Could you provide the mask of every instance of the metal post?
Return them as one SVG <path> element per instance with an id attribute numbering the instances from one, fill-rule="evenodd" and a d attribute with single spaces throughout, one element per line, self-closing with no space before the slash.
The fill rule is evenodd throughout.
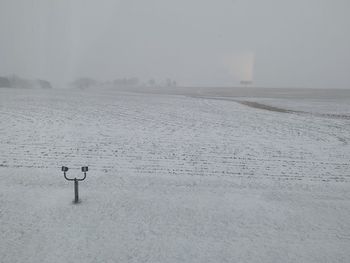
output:
<path id="1" fill-rule="evenodd" d="M 74 186 L 75 198 L 74 203 L 78 203 L 79 201 L 78 186 L 78 181 L 75 177 L 74 182 Z"/>
<path id="2" fill-rule="evenodd" d="M 80 181 L 84 181 L 86 178 L 86 172 L 88 171 L 88 167 L 86 166 L 82 167 L 81 169 L 84 174 L 84 177 L 82 178 L 68 178 L 66 174 L 66 173 L 69 169 L 68 167 L 62 166 L 61 170 L 63 171 L 64 177 L 66 180 L 70 181 L 74 181 L 74 203 L 76 204 L 80 202 L 79 200 L 78 183 Z"/>

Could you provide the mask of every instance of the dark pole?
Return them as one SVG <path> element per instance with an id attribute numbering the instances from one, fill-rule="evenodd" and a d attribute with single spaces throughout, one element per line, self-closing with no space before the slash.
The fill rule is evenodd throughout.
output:
<path id="1" fill-rule="evenodd" d="M 78 181 L 75 177 L 74 182 L 74 186 L 75 198 L 74 203 L 78 203 L 79 201 L 78 186 Z"/>
<path id="2" fill-rule="evenodd" d="M 86 178 L 86 172 L 88 171 L 88 167 L 86 166 L 82 167 L 82 169 L 81 169 L 84 174 L 84 177 L 82 178 L 69 178 L 66 176 L 66 172 L 70 169 L 68 167 L 62 166 L 61 170 L 62 170 L 64 174 L 64 178 L 69 181 L 74 181 L 74 202 L 75 204 L 79 203 L 78 183 L 80 181 L 84 181 Z"/>

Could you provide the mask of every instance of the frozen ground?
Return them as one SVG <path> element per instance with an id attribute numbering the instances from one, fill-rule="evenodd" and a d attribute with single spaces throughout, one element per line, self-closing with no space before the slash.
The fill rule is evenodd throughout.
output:
<path id="1" fill-rule="evenodd" d="M 331 108 L 332 114 L 349 115 L 350 102 L 328 100 L 318 100 L 316 105 L 312 99 L 295 100 L 273 99 L 255 99 L 260 103 L 310 112 L 310 104 L 313 114 L 287 113 L 262 109 L 223 99 L 197 98 L 184 96 L 113 92 L 58 90 L 39 91 L 0 89 L 0 262 L 350 262 L 350 169 L 349 165 L 350 141 L 350 119 L 321 115 Z M 82 204 L 72 205 L 73 185 L 65 181 L 60 171 L 62 165 L 74 168 L 89 165 L 88 179 L 80 184 Z M 68 175 L 81 175 L 78 169 L 69 171 Z M 245 97 L 245 101 L 256 101 Z"/>

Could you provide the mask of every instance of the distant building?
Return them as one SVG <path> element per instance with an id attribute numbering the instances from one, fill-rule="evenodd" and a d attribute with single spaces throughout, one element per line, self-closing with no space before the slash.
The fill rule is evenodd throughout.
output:
<path id="1" fill-rule="evenodd" d="M 243 86 L 247 86 L 245 87 L 250 86 L 253 84 L 253 81 L 247 80 L 243 80 L 239 83 Z"/>
<path id="2" fill-rule="evenodd" d="M 38 79 L 37 81 L 40 87 L 40 88 L 47 89 L 51 89 L 52 87 L 50 82 L 45 80 Z"/>

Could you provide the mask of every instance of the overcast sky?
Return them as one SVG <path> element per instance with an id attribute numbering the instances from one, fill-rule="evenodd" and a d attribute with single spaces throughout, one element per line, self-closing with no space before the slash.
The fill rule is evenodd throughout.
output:
<path id="1" fill-rule="evenodd" d="M 333 88 L 350 88 L 350 0 L 345 0 L 0 0 L 0 76 L 14 73 L 28 78 L 39 77 L 60 84 L 82 76 L 92 77 L 100 80 L 136 76 L 144 80 L 152 78 L 158 79 L 173 78 L 183 85 L 206 86 L 229 86 L 236 85 L 242 80 L 252 80 L 257 86 L 310 87 Z"/>

